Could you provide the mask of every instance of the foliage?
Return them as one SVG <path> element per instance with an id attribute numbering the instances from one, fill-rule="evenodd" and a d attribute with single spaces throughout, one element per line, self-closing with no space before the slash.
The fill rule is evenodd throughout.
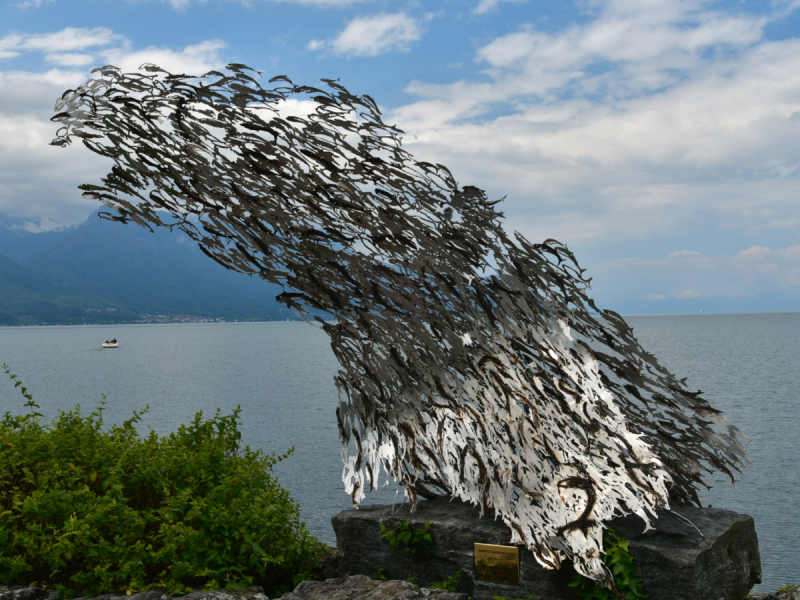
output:
<path id="1" fill-rule="evenodd" d="M 6 365 L 2 366 L 26 398 L 30 413 L 18 417 L 6 412 L 0 425 L 0 584 L 40 584 L 45 581 L 62 596 L 91 595 L 122 591 L 134 592 L 161 585 L 172 595 L 203 587 L 207 589 L 261 584 L 270 590 L 288 586 L 313 571 L 324 549 L 299 520 L 299 508 L 270 473 L 273 465 L 290 454 L 278 456 L 242 448 L 238 426 L 240 407 L 226 417 L 218 412 L 206 421 L 199 412 L 191 423 L 162 438 L 152 431 L 145 437 L 138 436 L 136 425 L 145 411 L 137 412 L 121 425 L 103 430 L 103 405 L 85 417 L 79 409 L 62 412 L 49 424 L 42 424 L 36 403 Z"/>
<path id="2" fill-rule="evenodd" d="M 386 576 L 385 571 L 383 567 L 381 567 L 376 570 L 372 575 L 372 579 L 379 580 L 386 580 Z"/>
<path id="3" fill-rule="evenodd" d="M 618 592 L 627 600 L 642 600 L 648 597 L 642 589 L 641 579 L 637 577 L 628 542 L 615 534 L 611 528 L 607 528 L 604 534 L 603 539 L 605 550 L 603 561 L 611 571 Z M 614 592 L 598 585 L 593 581 L 580 575 L 567 585 L 581 588 L 578 592 L 584 600 L 613 600 L 620 598 Z"/>
<path id="4" fill-rule="evenodd" d="M 790 584 L 786 584 L 785 586 L 778 587 L 776 591 L 779 592 L 787 592 L 791 591 L 794 586 Z"/>
<path id="5" fill-rule="evenodd" d="M 462 574 L 460 570 L 457 571 L 451 576 L 444 581 L 440 582 L 435 582 L 426 587 L 430 589 L 439 589 L 444 590 L 450 592 L 454 592 L 458 581 Z"/>
<path id="6" fill-rule="evenodd" d="M 414 530 L 411 527 L 408 520 L 402 520 L 394 529 L 388 530 L 382 522 L 380 525 L 382 533 L 381 537 L 389 542 L 393 552 L 401 542 L 405 544 L 405 550 L 411 553 L 416 553 L 417 550 L 423 548 L 427 549 L 431 546 L 432 540 L 430 529 L 433 523 L 432 521 L 427 521 L 423 529 Z"/>

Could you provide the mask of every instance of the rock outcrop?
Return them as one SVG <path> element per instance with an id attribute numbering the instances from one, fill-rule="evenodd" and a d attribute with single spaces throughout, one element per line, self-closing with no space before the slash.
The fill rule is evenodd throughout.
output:
<path id="1" fill-rule="evenodd" d="M 240 590 L 208 591 L 194 591 L 181 597 L 181 600 L 270 600 L 258 586 Z M 37 587 L 7 586 L 0 586 L 0 600 L 58 600 L 56 593 L 50 589 L 44 589 Z M 75 600 L 173 600 L 173 597 L 158 589 L 154 589 L 149 591 L 128 595 L 121 593 L 105 594 L 94 597 L 83 597 Z"/>
<path id="2" fill-rule="evenodd" d="M 476 508 L 460 502 L 439 499 L 419 502 L 416 513 L 410 514 L 408 505 L 394 507 L 373 505 L 340 513 L 332 519 L 339 552 L 339 574 L 344 575 L 371 575 L 381 567 L 387 578 L 404 580 L 411 575 L 422 586 L 447 579 L 459 570 L 462 574 L 455 591 L 464 593 L 476 600 L 491 600 L 495 595 L 510 598 L 528 598 L 531 594 L 538 600 L 579 600 L 576 591 L 566 586 L 576 575 L 568 561 L 559 571 L 546 571 L 537 564 L 530 553 L 523 550 L 520 557 L 521 585 L 506 585 L 475 580 L 474 573 L 473 543 L 508 544 L 511 534 L 504 524 L 487 516 L 480 519 Z M 658 529 L 644 532 L 644 523 L 638 517 L 630 516 L 612 521 L 610 526 L 629 541 L 629 547 L 649 600 L 745 600 L 752 586 L 761 580 L 760 558 L 753 519 L 749 516 L 718 509 L 676 508 L 675 513 L 695 524 L 703 535 L 665 510 L 653 524 Z M 412 554 L 399 548 L 392 552 L 389 543 L 381 538 L 380 523 L 391 529 L 407 518 L 414 529 L 423 528 L 426 521 L 433 520 L 431 548 Z"/>
<path id="3" fill-rule="evenodd" d="M 789 586 L 780 589 L 772 594 L 758 593 L 751 593 L 750 598 L 753 600 L 800 600 L 800 585 L 793 586 Z"/>
<path id="4" fill-rule="evenodd" d="M 8 586 L 0 586 L 0 600 L 58 600 L 54 591 L 36 587 Z"/>
<path id="5" fill-rule="evenodd" d="M 327 580 L 323 582 L 313 581 L 302 581 L 293 592 L 281 596 L 281 600 L 411 600 L 428 598 L 432 600 L 468 600 L 465 594 L 422 588 L 407 581 L 393 580 L 374 580 L 366 576 L 355 575 L 351 576 Z"/>
<path id="6" fill-rule="evenodd" d="M 422 588 L 407 581 L 375 580 L 365 576 L 355 576 L 330 579 L 324 581 L 305 581 L 300 583 L 292 593 L 282 595 L 281 600 L 467 600 L 467 596 L 463 594 Z M 179 600 L 269 600 L 260 587 L 253 587 L 245 590 L 195 591 L 180 597 Z M 54 591 L 35 587 L 9 586 L 0 586 L 0 600 L 58 600 Z M 77 600 L 174 600 L 171 596 L 158 589 L 127 596 L 123 593 L 102 595 L 92 598 L 83 598 Z"/>

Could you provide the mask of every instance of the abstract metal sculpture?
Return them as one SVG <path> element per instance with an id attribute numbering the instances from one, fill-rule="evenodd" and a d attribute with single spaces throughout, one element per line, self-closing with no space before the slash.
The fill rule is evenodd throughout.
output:
<path id="1" fill-rule="evenodd" d="M 566 247 L 551 239 L 537 245 L 503 232 L 500 214 L 481 189 L 458 186 L 445 166 L 419 162 L 401 147 L 401 131 L 384 123 L 372 98 L 353 95 L 335 81 L 324 80 L 328 90 L 297 86 L 284 76 L 269 80 L 275 87 L 261 88 L 252 70 L 239 64 L 198 77 L 171 74 L 147 64 L 136 74 L 104 66 L 82 87 L 64 92 L 53 119 L 63 125 L 52 144 L 67 145 L 73 136 L 115 163 L 101 185 L 83 185 L 86 197 L 97 199 L 117 212 L 106 216 L 118 221 L 180 228 L 222 265 L 284 286 L 278 299 L 308 320 L 319 320 L 342 367 L 335 380 L 341 397 L 337 415 L 345 450 L 344 483 L 356 506 L 384 472 L 403 486 L 410 499 L 449 494 L 494 511 L 512 530 L 512 543 L 524 544 L 545 568 L 558 568 L 566 555 L 578 571 L 614 589 L 601 559 L 603 522 L 632 511 L 649 523 L 655 509 L 675 503 L 700 504 L 696 492 L 703 472 L 741 470 L 745 459 L 741 432 L 642 349 L 621 316 L 598 309 L 586 293 L 589 282 Z M 322 320 L 313 312 L 322 311 L 335 320 Z"/>

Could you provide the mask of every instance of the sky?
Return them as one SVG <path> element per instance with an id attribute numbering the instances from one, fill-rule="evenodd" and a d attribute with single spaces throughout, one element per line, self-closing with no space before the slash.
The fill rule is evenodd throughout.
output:
<path id="1" fill-rule="evenodd" d="M 505 227 L 537 243 L 551 237 L 567 244 L 592 279 L 592 294 L 599 306 L 628 314 L 800 310 L 800 0 L 705 1 L 701 0 L 452 0 L 397 2 L 372 0 L 5 0 L 0 9 L 0 214 L 22 218 L 43 229 L 84 221 L 99 206 L 80 198 L 79 183 L 96 183 L 110 165 L 78 144 L 65 149 L 48 146 L 55 133 L 53 105 L 62 92 L 86 81 L 94 67 L 110 64 L 131 71 L 148 61 L 174 72 L 198 74 L 238 61 L 263 72 L 265 81 L 275 75 L 288 75 L 296 84 L 317 85 L 321 78 L 339 79 L 351 92 L 372 96 L 388 121 L 405 131 L 404 146 L 418 158 L 447 165 L 460 184 L 481 186 L 493 198 L 504 198 Z"/>

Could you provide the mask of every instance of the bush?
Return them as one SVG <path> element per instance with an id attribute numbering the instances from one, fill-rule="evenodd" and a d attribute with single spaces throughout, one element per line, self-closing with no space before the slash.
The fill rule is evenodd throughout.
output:
<path id="1" fill-rule="evenodd" d="M 7 412 L 0 422 L 0 584 L 47 585 L 63 596 L 94 595 L 120 590 L 134 592 L 160 585 L 173 595 L 202 587 L 209 589 L 260 584 L 273 591 L 285 589 L 315 569 L 324 549 L 299 520 L 299 508 L 271 474 L 271 467 L 290 453 L 280 456 L 240 447 L 239 410 L 205 420 L 199 412 L 192 423 L 163 438 L 152 431 L 143 439 L 135 429 L 143 412 L 134 412 L 131 419 L 103 431 L 103 406 L 84 417 L 79 409 L 62 412 L 48 425 L 43 425 L 35 403 L 22 386 L 31 413 L 15 417 Z"/>
<path id="2" fill-rule="evenodd" d="M 605 549 L 602 559 L 613 575 L 616 592 L 612 591 L 600 586 L 595 582 L 579 574 L 569 583 L 567 587 L 581 587 L 578 593 L 583 600 L 644 600 L 649 596 L 644 593 L 641 580 L 637 575 L 629 549 L 629 543 L 623 538 L 618 535 L 608 526 L 604 531 L 603 542 Z"/>

